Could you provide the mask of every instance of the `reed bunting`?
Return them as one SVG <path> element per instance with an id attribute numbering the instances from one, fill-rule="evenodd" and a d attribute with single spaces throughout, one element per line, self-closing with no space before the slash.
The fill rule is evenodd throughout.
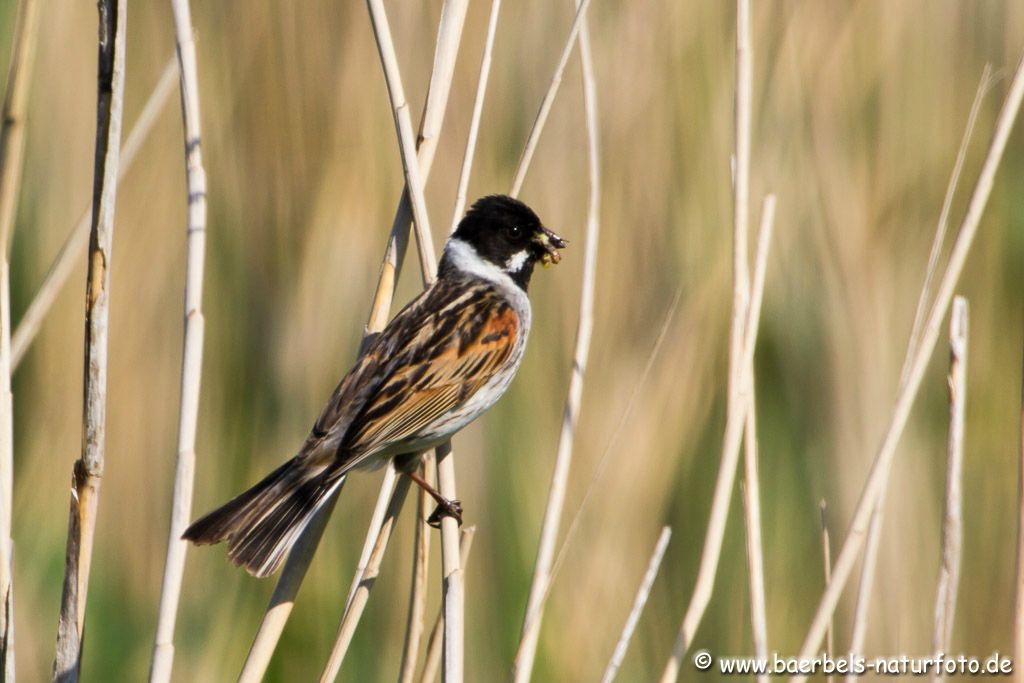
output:
<path id="1" fill-rule="evenodd" d="M 274 572 L 307 524 L 352 469 L 377 469 L 392 459 L 439 503 L 431 521 L 436 525 L 444 514 L 461 521 L 461 504 L 444 498 L 415 473 L 420 454 L 443 443 L 495 403 L 507 389 L 522 360 L 530 327 L 531 311 L 527 290 L 535 264 L 558 263 L 566 241 L 542 225 L 536 214 L 526 204 L 507 196 L 487 196 L 475 202 L 446 243 L 434 283 L 402 309 L 368 347 L 340 383 L 297 454 L 250 489 L 192 524 L 182 537 L 200 545 L 228 541 L 228 558 L 259 578 Z"/>

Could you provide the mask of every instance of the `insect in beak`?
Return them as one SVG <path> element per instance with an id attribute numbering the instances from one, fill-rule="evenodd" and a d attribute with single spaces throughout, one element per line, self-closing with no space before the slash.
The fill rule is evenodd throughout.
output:
<path id="1" fill-rule="evenodd" d="M 541 227 L 541 231 L 534 240 L 542 248 L 543 252 L 541 258 L 542 265 L 546 267 L 560 262 L 561 256 L 558 250 L 566 247 L 569 242 L 545 227 Z"/>

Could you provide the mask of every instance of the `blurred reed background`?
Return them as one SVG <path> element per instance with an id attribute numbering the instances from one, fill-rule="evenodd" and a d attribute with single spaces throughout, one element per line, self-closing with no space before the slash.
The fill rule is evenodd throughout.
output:
<path id="1" fill-rule="evenodd" d="M 890 414 L 936 218 L 978 80 L 987 61 L 1002 75 L 983 103 L 952 221 L 957 225 L 1015 63 L 1024 48 L 1024 4 L 1015 1 L 761 2 L 754 3 L 753 205 L 769 190 L 780 197 L 756 361 L 769 648 L 795 654 L 823 589 L 818 502 L 826 499 L 834 549 L 838 547 Z M 566 512 L 574 515 L 603 451 L 612 448 L 613 465 L 599 481 L 552 588 L 535 673 L 537 681 L 594 680 L 605 667 L 662 524 L 673 526 L 673 540 L 619 680 L 651 680 L 661 672 L 691 593 L 707 519 L 724 422 L 730 275 L 734 6 L 716 1 L 649 3 L 596 1 L 589 12 L 598 81 L 604 193 L 596 326 Z M 194 511 L 199 514 L 241 490 L 295 450 L 355 352 L 403 177 L 384 85 L 363 3 L 195 2 L 209 203 L 205 353 Z M 113 265 L 107 457 L 90 594 L 83 676 L 93 680 L 141 680 L 148 669 L 168 527 L 179 395 L 185 243 L 180 113 L 174 96 L 119 191 Z M 467 680 L 503 680 L 517 645 L 567 384 L 578 300 L 587 187 L 579 71 L 573 62 L 521 196 L 573 244 L 559 268 L 540 273 L 532 289 L 536 323 L 524 367 L 505 400 L 455 440 L 460 494 L 477 535 L 467 572 Z M 1024 132 L 1013 136 L 960 288 L 972 306 L 966 431 L 964 561 L 953 651 L 982 656 L 1011 649 L 1024 255 Z M 49 676 L 60 595 L 71 462 L 78 456 L 81 425 L 84 257 L 14 379 L 17 668 L 26 681 Z M 91 194 L 95 115 L 96 16 L 92 3 L 43 2 L 35 81 L 31 89 L 25 176 L 11 258 L 15 322 Z M 900 449 L 891 482 L 867 647 L 868 654 L 926 653 L 930 646 L 945 465 L 946 353 L 937 351 Z M 571 21 L 572 4 L 525 0 L 503 6 L 471 195 L 504 191 Z M 273 585 L 230 567 L 219 548 L 190 551 L 177 632 L 177 680 L 230 680 L 237 674 Z M 310 680 L 327 655 L 377 491 L 377 475 L 357 475 L 344 491 L 271 667 L 270 680 Z M 393 680 L 401 651 L 412 549 L 412 505 L 408 507 L 341 675 L 347 680 Z M 438 245 L 452 207 L 489 6 L 471 5 L 441 146 L 427 192 Z M 743 531 L 738 497 L 733 504 L 714 598 L 693 646 L 721 654 L 752 654 Z M 168 3 L 131 3 L 128 21 L 126 132 L 174 49 Z M 402 2 L 388 6 L 409 100 L 418 113 L 429 72 L 440 2 Z M 609 444 L 677 290 L 683 298 L 649 379 L 616 440 Z M 837 651 L 847 649 L 853 590 L 837 613 Z M 16 3 L 0 6 L 0 55 L 7 56 Z M 421 285 L 411 259 L 395 302 L 405 302 Z"/>

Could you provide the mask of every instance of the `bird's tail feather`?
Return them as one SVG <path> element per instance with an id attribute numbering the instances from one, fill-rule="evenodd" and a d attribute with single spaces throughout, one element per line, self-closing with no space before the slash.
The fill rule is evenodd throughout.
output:
<path id="1" fill-rule="evenodd" d="M 235 564 L 243 567 L 253 576 L 264 577 L 276 571 L 287 553 L 302 531 L 344 478 L 344 474 L 336 468 L 329 467 L 310 471 L 308 465 L 292 458 L 254 486 L 193 523 L 181 537 L 197 544 L 213 544 L 228 540 L 228 557 Z"/>

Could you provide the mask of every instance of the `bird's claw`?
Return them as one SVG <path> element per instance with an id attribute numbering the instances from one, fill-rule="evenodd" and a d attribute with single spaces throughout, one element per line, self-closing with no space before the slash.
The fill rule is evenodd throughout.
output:
<path id="1" fill-rule="evenodd" d="M 441 524 L 441 520 L 445 517 L 453 517 L 461 528 L 462 522 L 462 514 L 463 510 L 461 502 L 457 500 L 448 500 L 438 504 L 434 511 L 427 520 L 428 525 L 434 528 L 440 528 Z"/>

